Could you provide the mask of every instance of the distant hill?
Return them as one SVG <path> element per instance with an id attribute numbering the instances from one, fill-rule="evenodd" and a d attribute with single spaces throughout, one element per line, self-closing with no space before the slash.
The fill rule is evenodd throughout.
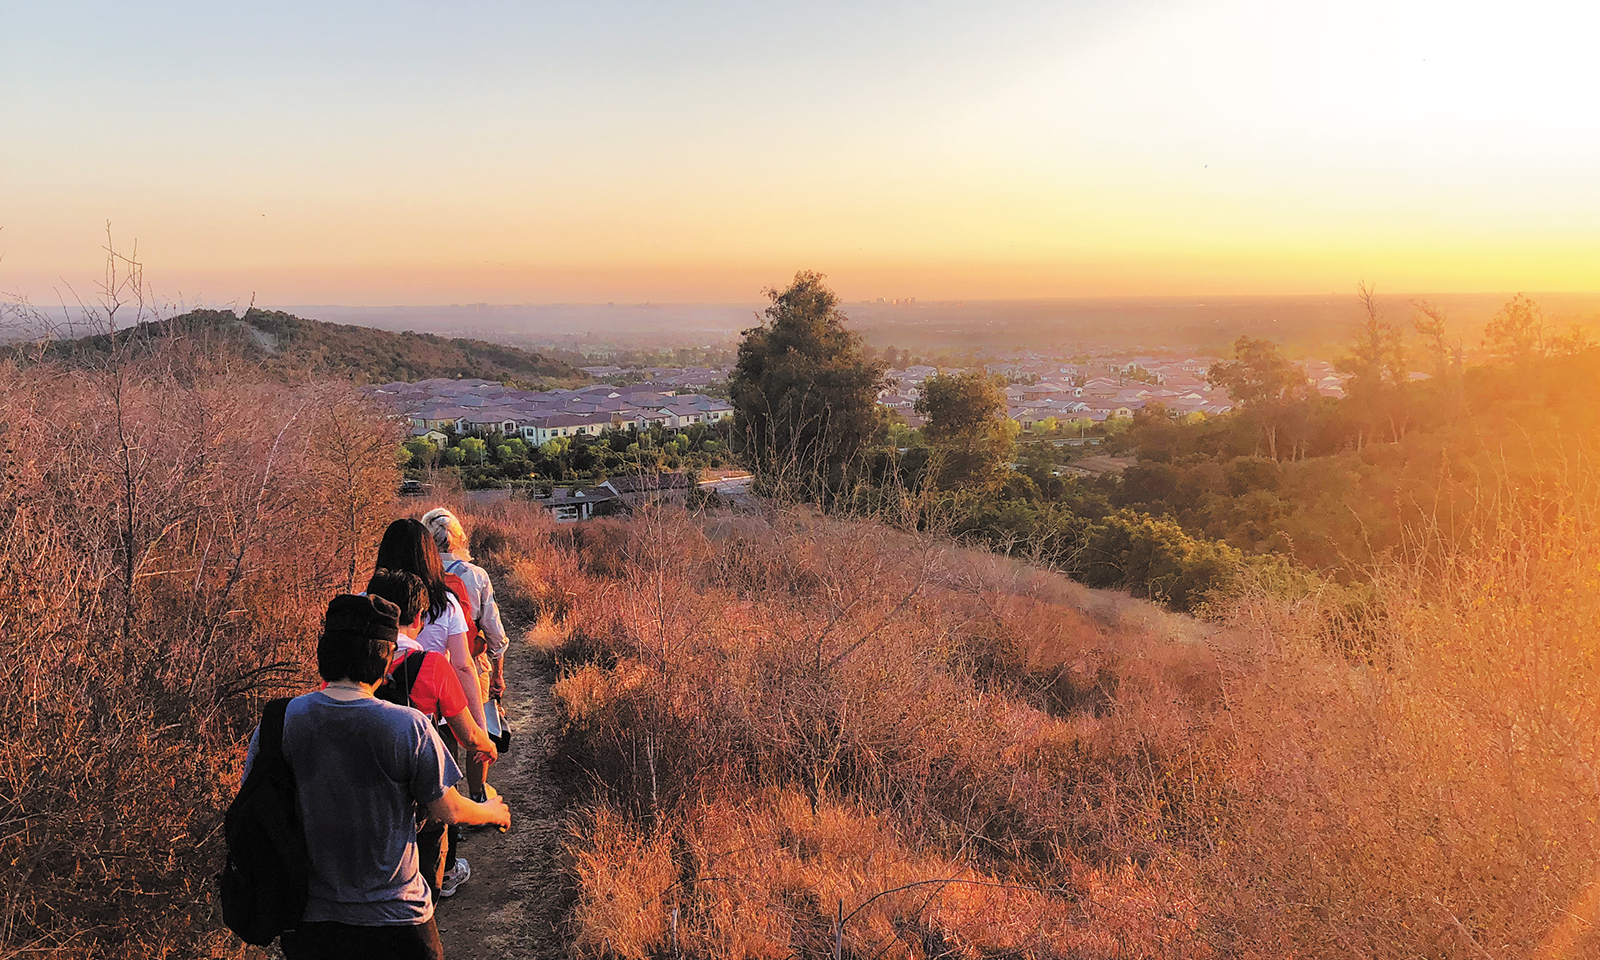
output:
<path id="1" fill-rule="evenodd" d="M 198 310 L 156 323 L 148 323 L 117 333 L 118 341 L 165 332 L 210 341 L 220 350 L 229 350 L 275 374 L 290 377 L 313 375 L 345 375 L 365 384 L 444 377 L 474 377 L 543 386 L 553 381 L 585 382 L 589 377 L 569 364 L 525 350 L 484 341 L 411 332 L 399 332 L 307 319 L 283 312 L 252 309 L 241 317 L 224 310 Z M 106 355 L 112 345 L 108 334 L 53 343 L 48 353 L 60 357 Z"/>

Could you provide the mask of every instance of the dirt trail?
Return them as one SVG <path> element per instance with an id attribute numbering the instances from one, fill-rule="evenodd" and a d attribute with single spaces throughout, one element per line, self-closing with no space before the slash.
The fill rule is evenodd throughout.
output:
<path id="1" fill-rule="evenodd" d="M 553 695 L 521 628 L 512 628 L 506 663 L 507 690 L 503 703 L 513 734 L 512 750 L 491 768 L 489 782 L 507 798 L 512 810 L 512 828 L 506 835 L 492 829 L 468 830 L 460 849 L 471 866 L 471 877 L 452 898 L 442 901 L 436 915 L 447 960 L 498 960 L 511 957 L 550 960 L 567 956 L 560 923 L 568 903 L 561 849 L 565 834 L 565 796 L 548 774 L 548 763 L 556 733 Z"/>

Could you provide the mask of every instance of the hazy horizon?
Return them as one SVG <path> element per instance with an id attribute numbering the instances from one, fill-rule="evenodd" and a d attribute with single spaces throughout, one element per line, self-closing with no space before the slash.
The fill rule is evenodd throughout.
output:
<path id="1" fill-rule="evenodd" d="M 283 303 L 746 302 L 801 268 L 822 271 L 846 300 L 905 297 L 956 300 L 1152 295 L 1301 295 L 1373 282 L 1383 290 L 1600 290 L 1600 125 L 1583 91 L 1600 88 L 1600 63 L 1586 50 L 1600 11 L 1552 1 L 1507 7 L 1434 1 L 1280 4 L 1259 0 L 886 5 L 606 4 L 480 3 L 465 7 L 344 2 L 240 8 L 174 2 L 134 8 L 101 2 L 8 9 L 0 33 L 0 106 L 10 121 L 0 196 L 0 289 L 47 302 L 65 281 L 82 290 L 98 275 L 106 220 L 127 252 L 135 242 L 158 290 L 176 298 Z"/>

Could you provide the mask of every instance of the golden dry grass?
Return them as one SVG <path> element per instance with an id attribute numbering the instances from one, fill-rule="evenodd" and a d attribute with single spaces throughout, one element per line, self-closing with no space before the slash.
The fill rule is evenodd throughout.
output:
<path id="1" fill-rule="evenodd" d="M 0 366 L 0 630 L 9 648 L 0 669 L 0 856 L 7 866 L 0 888 L 0 956 L 173 957 L 237 955 L 243 947 L 220 927 L 211 882 L 221 864 L 221 813 L 232 796 L 244 744 L 265 696 L 308 686 L 315 625 L 329 594 L 348 586 L 354 567 L 369 562 L 397 483 L 393 432 L 345 386 L 291 388 L 239 378 L 180 340 L 133 345 L 119 363 L 98 368 Z"/>
<path id="2" fill-rule="evenodd" d="M 1594 954 L 1600 854 L 1600 651 L 1600 536 L 1593 488 L 1570 483 L 1537 501 L 1495 504 L 1499 521 L 1471 545 L 1421 541 L 1412 562 L 1386 570 L 1362 619 L 1331 616 L 1345 598 L 1241 596 L 1204 624 L 1009 561 L 868 522 L 826 519 L 803 511 L 706 520 L 667 511 L 560 532 L 525 558 L 521 581 L 563 595 L 562 620 L 542 625 L 540 644 L 559 670 L 566 750 L 595 788 L 572 840 L 580 905 L 573 919 L 577 952 L 589 956 L 831 956 L 841 909 L 845 956 L 1212 957 L 1580 957 Z"/>

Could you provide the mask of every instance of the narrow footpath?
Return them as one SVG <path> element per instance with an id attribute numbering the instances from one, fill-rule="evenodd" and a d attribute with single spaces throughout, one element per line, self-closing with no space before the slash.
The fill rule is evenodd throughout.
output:
<path id="1" fill-rule="evenodd" d="M 507 800 L 512 810 L 512 829 L 504 835 L 493 829 L 469 829 L 460 847 L 471 868 L 471 877 L 454 896 L 441 902 L 436 917 L 447 960 L 502 960 L 506 958 L 553 960 L 567 956 L 561 925 L 568 898 L 562 866 L 562 845 L 566 835 L 564 795 L 548 774 L 548 761 L 556 734 L 554 703 L 550 688 L 525 637 L 526 626 L 507 623 L 511 644 L 506 656 L 507 691 L 502 701 L 513 736 L 511 748 L 490 770 L 489 781 Z"/>

